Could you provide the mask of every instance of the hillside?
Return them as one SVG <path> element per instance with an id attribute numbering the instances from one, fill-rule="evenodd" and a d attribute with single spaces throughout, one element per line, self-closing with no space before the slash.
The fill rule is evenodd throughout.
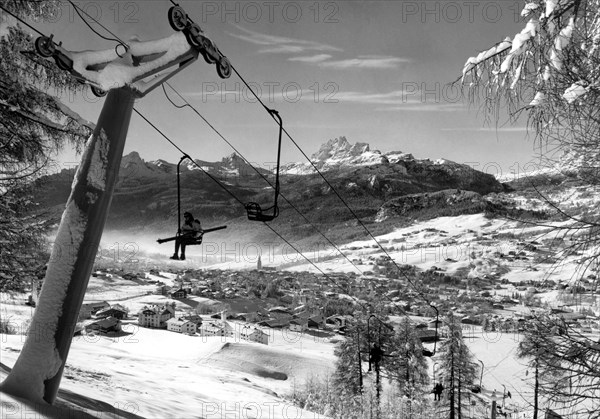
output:
<path id="1" fill-rule="evenodd" d="M 455 189 L 470 191 L 482 195 L 504 191 L 504 187 L 493 176 L 474 170 L 468 166 L 441 159 L 433 161 L 415 159 L 410 153 L 394 152 L 383 154 L 378 151 L 371 151 L 367 143 L 350 144 L 344 136 L 327 142 L 311 158 L 312 165 L 320 169 L 327 181 L 317 174 L 310 164 L 286 164 L 281 170 L 280 217 L 272 224 L 293 239 L 310 241 L 318 233 L 308 225 L 313 224 L 322 230 L 329 230 L 334 237 L 349 239 L 345 222 L 355 223 L 354 216 L 340 201 L 340 196 L 358 217 L 369 224 L 379 220 L 377 216 L 384 204 L 398 197 Z M 201 219 L 204 226 L 227 224 L 238 231 L 247 240 L 268 240 L 272 236 L 257 224 L 248 225 L 243 207 L 232 195 L 243 202 L 258 202 L 265 208 L 271 206 L 274 198 L 273 191 L 262 176 L 274 184 L 274 175 L 261 170 L 257 172 L 234 153 L 218 162 L 184 161 L 181 166 L 181 207 Z M 177 210 L 176 164 L 161 160 L 145 162 L 136 151 L 123 157 L 118 183 L 105 229 L 118 231 L 167 233 L 176 230 Z M 70 191 L 74 168 L 38 180 L 35 198 L 57 223 Z M 219 181 L 220 185 L 204 173 L 203 170 Z M 390 227 L 380 223 L 379 228 L 386 229 Z"/>

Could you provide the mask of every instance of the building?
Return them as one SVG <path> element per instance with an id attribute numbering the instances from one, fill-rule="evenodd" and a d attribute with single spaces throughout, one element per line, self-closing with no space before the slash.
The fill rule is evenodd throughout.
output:
<path id="1" fill-rule="evenodd" d="M 204 323 L 201 328 L 201 332 L 202 336 L 215 336 L 228 337 L 233 336 L 233 329 L 229 323 L 224 324 L 220 322 L 214 322 L 210 323 Z"/>
<path id="2" fill-rule="evenodd" d="M 292 319 L 289 323 L 289 328 L 291 331 L 302 332 L 308 328 L 308 319 L 298 318 L 296 319 Z"/>
<path id="3" fill-rule="evenodd" d="M 293 317 L 292 314 L 289 309 L 279 306 L 275 307 L 268 310 L 270 316 L 274 318 L 282 320 L 285 319 L 290 319 Z"/>
<path id="4" fill-rule="evenodd" d="M 103 301 L 101 302 L 83 303 L 80 309 L 79 319 L 88 319 L 99 311 L 105 309 L 110 308 L 109 302 Z"/>
<path id="5" fill-rule="evenodd" d="M 183 315 L 182 319 L 190 321 L 195 324 L 196 324 L 196 329 L 198 330 L 201 326 L 203 322 L 202 318 L 200 315 L 194 314 Z"/>
<path id="6" fill-rule="evenodd" d="M 165 306 L 160 307 L 158 306 L 154 306 L 150 307 L 144 307 L 138 314 L 138 324 L 143 327 L 160 328 L 166 328 L 168 320 L 174 317 L 174 311 L 171 307 Z"/>
<path id="7" fill-rule="evenodd" d="M 263 344 L 268 345 L 269 335 L 263 331 L 257 328 L 248 327 L 244 327 L 240 333 L 240 338 L 244 340 L 255 342 Z"/>
<path id="8" fill-rule="evenodd" d="M 325 318 L 321 315 L 316 315 L 309 318 L 308 319 L 308 327 L 311 328 L 320 329 L 324 328 L 325 322 Z"/>
<path id="9" fill-rule="evenodd" d="M 86 326 L 86 332 L 94 331 L 102 334 L 117 333 L 122 331 L 122 325 L 120 320 L 113 317 L 107 317 L 107 318 L 97 321 Z"/>
<path id="10" fill-rule="evenodd" d="M 180 288 L 176 290 L 171 292 L 171 298 L 176 299 L 183 299 L 187 297 L 187 291 L 182 288 Z"/>
<path id="11" fill-rule="evenodd" d="M 179 333 L 190 334 L 195 334 L 197 330 L 197 326 L 194 322 L 180 318 L 173 317 L 166 321 L 167 326 L 167 330 Z"/>
<path id="12" fill-rule="evenodd" d="M 326 318 L 326 325 L 332 326 L 335 328 L 345 328 L 348 324 L 350 322 L 353 320 L 352 316 L 344 315 L 333 315 L 331 316 Z"/>
<path id="13" fill-rule="evenodd" d="M 128 309 L 118 304 L 112 306 L 101 310 L 96 313 L 96 318 L 102 318 L 113 317 L 122 320 L 128 317 Z"/>
<path id="14" fill-rule="evenodd" d="M 202 336 L 220 336 L 222 337 L 233 336 L 234 330 L 232 326 L 226 321 L 227 315 L 227 311 L 223 310 L 220 314 L 222 320 L 209 323 L 205 323 L 202 325 L 201 332 Z"/>

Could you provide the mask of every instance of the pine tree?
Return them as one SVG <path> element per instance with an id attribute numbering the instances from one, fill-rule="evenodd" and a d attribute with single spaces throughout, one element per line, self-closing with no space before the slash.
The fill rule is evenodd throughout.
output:
<path id="1" fill-rule="evenodd" d="M 428 368 L 428 364 L 426 359 L 423 355 L 423 346 L 415 330 L 414 326 L 407 317 L 402 319 L 393 340 L 393 354 L 388 367 L 390 381 L 398 386 L 399 391 L 410 399 L 419 398 L 423 396 L 429 383 Z"/>
<path id="2" fill-rule="evenodd" d="M 28 192 L 31 181 L 51 168 L 53 154 L 68 143 L 79 145 L 91 134 L 91 124 L 84 121 L 57 98 L 48 92 L 76 92 L 78 85 L 69 74 L 57 68 L 55 64 L 40 57 L 35 53 L 34 38 L 11 16 L 3 12 L 0 15 L 0 113 L 0 221 L 0 289 L 10 289 L 21 288 L 41 270 L 45 245 L 43 235 L 46 230 L 46 224 L 29 211 L 34 205 Z M 23 1 L 12 0 L 3 2 L 3 6 L 22 18 L 50 17 L 57 9 L 59 1 Z"/>
<path id="3" fill-rule="evenodd" d="M 595 419 L 600 418 L 600 412 L 598 408 L 600 401 L 600 396 L 597 390 L 600 385 L 600 372 L 597 367 L 600 357 L 600 348 L 595 339 L 591 339 L 572 329 L 559 318 L 547 315 L 541 315 L 529 321 L 523 337 L 517 349 L 517 356 L 527 360 L 527 364 L 530 368 L 527 372 L 527 376 L 532 382 L 534 398 L 533 403 L 534 419 L 544 417 L 538 413 L 543 412 L 539 405 L 550 406 L 555 405 L 563 408 L 574 416 Z"/>
<path id="4" fill-rule="evenodd" d="M 440 348 L 441 361 L 444 371 L 443 384 L 448 397 L 444 399 L 444 412 L 447 408 L 447 417 L 451 419 L 462 419 L 467 414 L 464 409 L 467 405 L 471 393 L 470 390 L 477 377 L 478 366 L 463 339 L 460 322 L 450 313 L 447 319 L 449 331 L 449 335 L 447 339 L 441 343 Z"/>
<path id="5" fill-rule="evenodd" d="M 79 84 L 66 72 L 58 68 L 53 62 L 38 56 L 35 51 L 34 37 L 10 16 L 4 13 L 0 17 L 0 53 L 3 58 L 0 63 L 0 154 L 2 171 L 0 175 L 0 188 L 4 189 L 31 176 L 37 175 L 49 166 L 53 154 L 67 144 L 80 145 L 91 133 L 90 124 L 82 119 L 59 100 L 55 95 L 77 91 Z M 20 16 L 33 18 L 48 17 L 56 12 L 59 2 L 53 1 L 23 2 L 14 0 L 4 2 L 3 6 Z"/>

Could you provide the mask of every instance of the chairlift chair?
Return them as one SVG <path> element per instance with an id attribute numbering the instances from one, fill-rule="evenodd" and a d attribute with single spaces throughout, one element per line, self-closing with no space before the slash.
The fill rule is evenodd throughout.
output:
<path id="1" fill-rule="evenodd" d="M 156 241 L 160 244 L 171 241 L 175 240 L 183 235 L 181 231 L 181 198 L 180 175 L 180 168 L 183 161 L 187 159 L 192 160 L 190 156 L 185 153 L 181 158 L 177 165 L 177 191 L 178 213 L 178 217 L 177 232 L 175 236 L 163 239 L 159 239 Z M 206 233 L 215 231 L 227 228 L 227 226 L 221 226 L 208 229 L 203 229 L 199 237 L 191 239 L 186 242 L 186 246 L 194 245 L 198 245 L 202 244 L 203 236 Z"/>
<path id="2" fill-rule="evenodd" d="M 279 131 L 278 148 L 276 172 L 274 204 L 271 207 L 264 209 L 256 202 L 250 202 L 245 205 L 245 208 L 247 212 L 247 216 L 250 221 L 268 222 L 273 220 L 279 216 L 279 209 L 277 204 L 280 187 L 279 177 L 280 173 L 280 166 L 281 150 L 283 127 L 283 123 L 278 111 L 272 109 L 268 112 L 277 119 L 279 124 Z M 264 213 L 267 211 L 272 211 L 271 214 Z"/>

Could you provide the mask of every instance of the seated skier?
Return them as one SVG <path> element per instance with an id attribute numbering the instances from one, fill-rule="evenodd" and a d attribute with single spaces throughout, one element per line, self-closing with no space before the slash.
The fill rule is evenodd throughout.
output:
<path id="1" fill-rule="evenodd" d="M 184 222 L 179 231 L 180 235 L 175 240 L 175 254 L 169 259 L 178 260 L 185 260 L 185 253 L 186 245 L 197 243 L 198 239 L 201 239 L 203 234 L 200 221 L 198 219 L 194 219 L 193 215 L 189 212 L 184 212 Z M 179 249 L 181 246 L 181 256 L 178 256 Z"/>

